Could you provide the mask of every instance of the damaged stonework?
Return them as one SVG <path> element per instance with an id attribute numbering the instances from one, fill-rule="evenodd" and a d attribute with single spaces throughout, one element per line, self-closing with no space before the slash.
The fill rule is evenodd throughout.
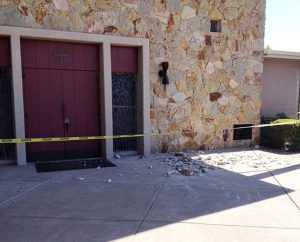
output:
<path id="1" fill-rule="evenodd" d="M 233 135 L 230 131 L 234 124 L 251 124 L 256 125 L 260 123 L 261 98 L 263 63 L 265 7 L 265 0 L 203 0 L 199 1 L 187 0 L 146 1 L 134 0 L 49 0 L 45 1 L 17 0 L 5 0 L 0 2 L 0 25 L 57 30 L 71 31 L 119 36 L 148 38 L 150 42 L 150 82 L 151 106 L 150 115 L 151 133 L 193 130 L 195 135 L 190 136 L 179 134 L 164 136 L 152 137 L 151 146 L 153 152 L 169 152 L 181 150 L 196 149 L 203 147 L 210 148 L 221 148 L 248 145 L 259 142 L 259 134 L 258 130 L 253 130 L 252 140 L 240 141 L 233 141 Z M 158 73 L 162 61 L 169 61 L 168 75 L 171 83 L 165 86 L 161 83 Z M 211 20 L 221 21 L 221 33 L 210 32 Z M 225 140 L 223 130 L 229 130 Z"/>
<path id="2" fill-rule="evenodd" d="M 205 163 L 203 159 L 199 156 L 197 152 L 174 152 L 176 153 L 171 153 L 169 157 L 164 159 L 163 161 L 168 165 L 170 169 L 167 170 L 166 176 L 170 176 L 174 174 L 180 174 L 186 176 L 196 176 L 201 174 L 202 173 L 206 173 L 210 170 L 214 170 L 217 169 L 216 167 L 207 163 Z"/>
<path id="3" fill-rule="evenodd" d="M 258 147 L 254 149 L 237 149 L 215 150 L 199 151 L 179 152 L 171 153 L 166 157 L 160 159 L 162 164 L 164 165 L 165 175 L 163 176 L 170 177 L 175 175 L 178 176 L 198 176 L 211 175 L 209 173 L 227 170 L 240 172 L 243 171 L 260 171 L 270 169 L 279 169 L 284 166 L 291 166 L 299 163 L 300 159 L 299 154 L 294 153 L 284 157 L 284 152 L 273 153 L 269 151 L 260 150 Z"/>

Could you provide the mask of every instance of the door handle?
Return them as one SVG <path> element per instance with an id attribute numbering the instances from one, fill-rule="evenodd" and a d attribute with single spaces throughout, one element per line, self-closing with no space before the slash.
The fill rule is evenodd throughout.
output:
<path id="1" fill-rule="evenodd" d="M 65 118 L 64 122 L 66 130 L 67 133 L 68 131 L 69 126 L 69 122 L 70 122 L 68 118 Z"/>

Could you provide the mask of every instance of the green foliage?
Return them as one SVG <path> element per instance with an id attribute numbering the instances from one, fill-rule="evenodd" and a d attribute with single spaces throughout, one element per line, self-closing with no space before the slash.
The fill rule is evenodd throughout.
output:
<path id="1" fill-rule="evenodd" d="M 271 123 L 300 123 L 300 120 L 294 119 L 278 119 L 273 122 Z"/>
<path id="2" fill-rule="evenodd" d="M 272 124 L 287 123 L 296 122 L 296 124 L 290 125 L 277 126 L 269 127 L 262 128 L 261 133 L 261 141 L 262 145 L 267 147 L 274 148 L 283 148 L 287 150 L 300 150 L 300 120 L 290 119 L 278 119 L 270 123 Z"/>
<path id="3" fill-rule="evenodd" d="M 287 119 L 288 117 L 283 111 L 282 113 L 278 113 L 276 114 L 276 118 L 281 119 Z"/>
<path id="4" fill-rule="evenodd" d="M 275 117 L 266 116 L 268 117 L 266 117 L 262 116 L 261 120 L 262 124 L 268 124 L 275 121 L 279 119 L 289 119 L 285 113 L 283 112 L 281 113 L 277 113 Z"/>
<path id="5" fill-rule="evenodd" d="M 261 123 L 264 124 L 268 124 L 276 120 L 278 118 L 272 117 L 268 117 L 262 116 L 261 119 Z"/>

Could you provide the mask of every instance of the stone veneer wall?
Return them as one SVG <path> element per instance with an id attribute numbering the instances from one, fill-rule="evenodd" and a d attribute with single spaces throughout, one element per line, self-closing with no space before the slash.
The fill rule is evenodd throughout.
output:
<path id="1" fill-rule="evenodd" d="M 149 38 L 150 42 L 151 118 L 151 131 L 156 132 L 161 132 L 193 130 L 196 132 L 152 138 L 152 151 L 166 151 L 204 147 L 209 148 L 239 146 L 258 142 L 259 131 L 254 128 L 252 141 L 233 141 L 231 127 L 235 124 L 260 124 L 261 95 L 263 64 L 265 0 L 118 0 L 0 0 L 0 25 L 4 25 L 94 33 L 135 37 Z M 168 61 L 170 84 L 163 87 L 158 76 L 159 64 L 163 61 Z M 222 21 L 222 33 L 210 33 L 210 19 Z M 229 129 L 228 135 L 224 130 Z"/>

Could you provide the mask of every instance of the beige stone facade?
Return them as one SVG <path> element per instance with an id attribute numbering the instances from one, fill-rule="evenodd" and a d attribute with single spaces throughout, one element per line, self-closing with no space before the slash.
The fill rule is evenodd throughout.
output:
<path id="1" fill-rule="evenodd" d="M 0 5 L 0 25 L 55 30 L 91 33 L 106 35 L 146 38 L 150 40 L 150 123 L 152 132 L 177 132 L 194 131 L 184 134 L 180 133 L 151 138 L 151 148 L 153 152 L 200 148 L 206 148 L 227 147 L 251 144 L 258 141 L 259 133 L 257 129 L 253 129 L 253 137 L 251 141 L 234 141 L 231 129 L 234 124 L 260 124 L 260 118 L 263 63 L 265 4 L 265 0 L 132 0 L 1 0 Z M 161 68 L 160 63 L 164 61 L 169 61 L 169 85 L 162 85 L 158 73 Z M 221 21 L 221 32 L 211 32 L 211 20 Z"/>

